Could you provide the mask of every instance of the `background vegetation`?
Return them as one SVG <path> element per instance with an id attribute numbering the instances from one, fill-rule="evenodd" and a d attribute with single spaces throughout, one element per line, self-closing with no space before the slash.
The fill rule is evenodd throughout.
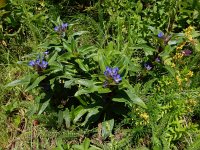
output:
<path id="1" fill-rule="evenodd" d="M 200 149 L 200 47 L 200 27 L 199 23 L 200 17 L 200 2 L 196 0 L 91 0 L 6 0 L 0 0 L 0 93 L 0 118 L 0 149 L 39 149 L 66 150 L 70 149 L 79 150 L 97 150 L 101 149 L 110 150 L 132 149 L 141 150 L 166 150 L 170 149 L 177 150 L 196 150 Z"/>

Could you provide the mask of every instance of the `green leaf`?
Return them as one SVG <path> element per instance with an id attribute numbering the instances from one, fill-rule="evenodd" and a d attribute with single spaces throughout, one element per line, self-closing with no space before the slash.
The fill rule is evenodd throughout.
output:
<path id="1" fill-rule="evenodd" d="M 165 66 L 165 67 L 173 77 L 177 76 L 174 74 L 176 74 L 175 69 L 170 66 L 166 65 Z"/>
<path id="2" fill-rule="evenodd" d="M 79 79 L 75 81 L 77 83 L 75 84 L 83 85 L 87 87 L 94 87 L 95 85 L 95 83 L 91 80 L 83 79 Z"/>
<path id="3" fill-rule="evenodd" d="M 98 114 L 99 112 L 99 108 L 103 108 L 99 106 L 91 109 L 88 109 L 88 113 L 85 119 L 85 120 L 82 124 L 83 127 L 87 122 L 88 124 L 88 120 L 94 115 Z"/>
<path id="4" fill-rule="evenodd" d="M 90 143 L 90 139 L 89 138 L 85 138 L 87 139 L 84 139 L 83 143 L 80 145 L 74 145 L 71 147 L 75 150 L 89 150 Z"/>
<path id="5" fill-rule="evenodd" d="M 24 91 L 28 91 L 38 86 L 38 85 L 42 80 L 46 78 L 46 76 L 40 76 L 36 78 L 36 80 Z"/>
<path id="6" fill-rule="evenodd" d="M 136 49 L 143 49 L 145 53 L 146 56 L 150 55 L 154 55 L 153 54 L 154 51 L 155 53 L 156 49 L 149 46 L 145 44 L 140 44 L 133 47 L 131 47 L 129 48 Z"/>
<path id="7" fill-rule="evenodd" d="M 67 107 L 63 113 L 63 119 L 64 117 L 66 127 L 69 128 L 70 127 L 70 123 L 71 119 L 70 113 L 68 108 Z"/>
<path id="8" fill-rule="evenodd" d="M 76 97 L 81 95 L 86 94 L 92 93 L 97 91 L 99 93 L 109 93 L 110 91 L 110 89 L 101 87 L 102 86 L 92 86 L 88 88 L 82 88 L 78 90 L 75 94 Z"/>
<path id="9" fill-rule="evenodd" d="M 83 108 L 82 106 L 78 106 L 75 111 L 74 113 L 75 117 L 73 121 L 75 124 L 88 110 Z"/>
<path id="10" fill-rule="evenodd" d="M 152 88 L 152 84 L 158 79 L 156 78 L 154 79 L 153 79 L 149 81 L 144 84 L 144 88 L 143 91 L 146 92 Z"/>
<path id="11" fill-rule="evenodd" d="M 105 61 L 106 62 L 105 56 L 103 56 L 103 55 L 100 51 L 98 54 L 98 60 L 101 71 L 105 71 L 106 67 Z"/>
<path id="12" fill-rule="evenodd" d="M 172 50 L 171 49 L 169 45 L 167 45 L 164 49 L 159 55 L 161 58 L 162 56 L 163 61 L 164 60 L 170 57 L 171 56 L 169 56 Z"/>
<path id="13" fill-rule="evenodd" d="M 130 99 L 132 103 L 134 103 L 144 108 L 147 108 L 144 102 L 135 94 L 130 91 L 132 90 L 127 90 L 124 92 L 126 92 Z"/>
<path id="14" fill-rule="evenodd" d="M 81 36 L 82 34 L 89 33 L 88 31 L 78 31 L 80 32 L 76 32 L 72 35 L 73 37 L 77 36 Z"/>
<path id="15" fill-rule="evenodd" d="M 88 65 L 83 63 L 83 60 L 79 59 L 76 59 L 75 62 L 77 62 L 79 66 L 83 71 L 88 72 L 89 70 L 89 69 Z"/>
<path id="16" fill-rule="evenodd" d="M 47 101 L 43 103 L 38 113 L 38 115 L 42 114 L 45 109 L 46 109 L 49 104 L 50 100 L 47 100 Z"/>
<path id="17" fill-rule="evenodd" d="M 90 89 L 88 88 L 86 89 L 81 89 L 76 92 L 74 96 L 76 97 L 81 95 L 84 94 L 93 93 L 94 91 L 91 87 Z"/>
<path id="18" fill-rule="evenodd" d="M 26 76 L 26 77 L 19 80 L 15 80 L 5 86 L 5 87 L 9 87 L 21 85 L 25 85 L 29 84 L 31 79 L 32 75 L 30 76 Z"/>
<path id="19" fill-rule="evenodd" d="M 88 138 L 86 138 L 83 143 L 84 145 L 84 150 L 88 150 L 90 145 L 90 139 Z"/>
<path id="20" fill-rule="evenodd" d="M 75 80 L 73 79 L 71 80 L 65 81 L 64 86 L 66 88 L 71 88 L 71 87 L 74 83 Z"/>
<path id="21" fill-rule="evenodd" d="M 101 86 L 96 86 L 96 90 L 94 91 L 97 91 L 99 93 L 108 93 L 112 91 L 108 88 L 104 88 Z"/>
<path id="22" fill-rule="evenodd" d="M 56 61 L 55 61 L 51 63 L 50 68 L 51 69 L 46 70 L 48 73 L 48 75 L 54 73 L 61 71 L 63 71 L 63 65 L 60 63 Z"/>
<path id="23" fill-rule="evenodd" d="M 85 150 L 82 145 L 74 145 L 71 147 L 75 150 Z"/>
<path id="24" fill-rule="evenodd" d="M 113 133 L 112 132 L 114 125 L 114 119 L 113 119 L 106 121 L 102 122 L 102 136 L 104 140 L 109 136 Z"/>
<path id="25" fill-rule="evenodd" d="M 29 108 L 27 114 L 28 117 L 30 117 L 36 113 L 39 107 L 39 104 L 32 104 Z"/>
<path id="26" fill-rule="evenodd" d="M 89 53 L 93 53 L 97 51 L 97 48 L 95 46 L 91 46 L 85 45 L 81 47 L 76 50 L 83 55 L 88 55 Z"/>
<path id="27" fill-rule="evenodd" d="M 128 100 L 124 98 L 113 98 L 112 101 L 118 102 L 122 102 L 126 103 Z"/>
<path id="28" fill-rule="evenodd" d="M 58 113 L 58 127 L 62 127 L 61 126 L 63 122 L 63 111 L 60 110 Z"/>
<path id="29" fill-rule="evenodd" d="M 54 64 L 53 63 L 56 59 L 58 55 L 58 54 L 57 50 L 53 55 L 54 56 L 50 56 L 52 57 L 48 60 L 48 64 L 50 65 Z"/>
<path id="30" fill-rule="evenodd" d="M 63 44 L 64 50 L 65 48 L 68 52 L 72 53 L 72 49 L 70 44 L 68 43 L 67 42 L 67 41 L 63 39 Z"/>
<path id="31" fill-rule="evenodd" d="M 143 5 L 139 0 L 136 4 L 136 12 L 139 13 L 141 12 L 143 8 Z"/>

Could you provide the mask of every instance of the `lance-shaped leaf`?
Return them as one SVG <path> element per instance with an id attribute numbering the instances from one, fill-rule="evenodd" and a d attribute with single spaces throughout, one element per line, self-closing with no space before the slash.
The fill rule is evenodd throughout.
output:
<path id="1" fill-rule="evenodd" d="M 24 91 L 28 91 L 38 86 L 41 81 L 47 77 L 45 76 L 40 76 L 36 78 L 35 81 Z"/>
<path id="2" fill-rule="evenodd" d="M 47 101 L 43 103 L 38 113 L 38 115 L 42 114 L 45 109 L 46 109 L 49 104 L 50 100 L 47 100 Z"/>
<path id="3" fill-rule="evenodd" d="M 131 102 L 136 104 L 144 108 L 147 108 L 145 104 L 137 95 L 132 92 L 130 91 L 132 90 L 127 90 L 125 91 L 130 99 Z"/>
<path id="4" fill-rule="evenodd" d="M 102 136 L 104 140 L 109 136 L 113 133 L 112 132 L 114 125 L 114 119 L 110 119 L 112 120 L 104 121 L 102 124 Z"/>

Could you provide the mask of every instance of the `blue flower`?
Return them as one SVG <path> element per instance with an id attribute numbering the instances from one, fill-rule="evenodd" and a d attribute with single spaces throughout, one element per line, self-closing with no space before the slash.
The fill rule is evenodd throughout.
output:
<path id="1" fill-rule="evenodd" d="M 29 66 L 31 66 L 40 70 L 42 69 L 42 70 L 47 68 L 48 64 L 48 62 L 44 60 L 36 59 L 38 60 L 33 61 L 35 60 L 33 60 L 29 62 Z"/>
<path id="2" fill-rule="evenodd" d="M 105 76 L 108 77 L 109 77 L 109 76 L 111 73 L 111 68 L 107 67 L 106 68 L 106 69 L 104 73 Z"/>
<path id="3" fill-rule="evenodd" d="M 64 24 L 61 25 L 62 32 L 64 30 L 65 31 L 68 26 L 68 24 L 66 23 Z"/>
<path id="4" fill-rule="evenodd" d="M 161 62 L 161 59 L 158 57 L 154 60 L 159 63 Z"/>
<path id="5" fill-rule="evenodd" d="M 113 78 L 116 83 L 119 83 L 122 79 L 119 74 L 118 74 L 113 77 Z"/>
<path id="6" fill-rule="evenodd" d="M 47 62 L 43 60 L 42 61 L 40 64 L 40 66 L 42 69 L 46 69 L 48 65 L 48 62 Z"/>
<path id="7" fill-rule="evenodd" d="M 54 31 L 58 32 L 59 30 L 59 26 L 56 26 L 54 29 Z"/>
<path id="8" fill-rule="evenodd" d="M 162 33 L 161 31 L 158 35 L 159 38 L 162 38 L 164 35 L 163 31 Z"/>
<path id="9" fill-rule="evenodd" d="M 144 63 L 144 67 L 148 70 L 151 70 L 153 67 L 152 63 L 148 62 Z"/>
<path id="10" fill-rule="evenodd" d="M 35 61 L 33 60 L 29 62 L 29 66 L 33 66 L 31 67 L 35 66 Z"/>
<path id="11" fill-rule="evenodd" d="M 116 67 L 117 68 L 112 68 L 106 67 L 106 69 L 104 73 L 105 77 L 106 75 L 107 80 L 112 81 L 116 82 L 114 83 L 119 83 L 122 79 L 118 73 L 119 69 Z M 106 82 L 106 85 L 108 85 L 108 82 Z"/>
<path id="12" fill-rule="evenodd" d="M 63 32 L 65 32 L 68 26 L 68 24 L 67 23 L 63 23 L 60 25 L 55 27 L 54 30 L 54 31 L 62 33 Z"/>

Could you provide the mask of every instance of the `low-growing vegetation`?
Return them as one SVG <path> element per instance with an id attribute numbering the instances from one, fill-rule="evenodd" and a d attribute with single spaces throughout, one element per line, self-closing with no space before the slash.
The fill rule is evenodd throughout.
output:
<path id="1" fill-rule="evenodd" d="M 200 2 L 196 0 L 103 0 L 99 1 L 95 0 L 58 0 L 0 0 L 0 67 L 1 71 L 0 80 L 0 117 L 0 149 L 22 149 L 81 150 L 133 150 L 200 150 L 200 41 L 200 27 L 199 23 L 200 17 Z"/>

